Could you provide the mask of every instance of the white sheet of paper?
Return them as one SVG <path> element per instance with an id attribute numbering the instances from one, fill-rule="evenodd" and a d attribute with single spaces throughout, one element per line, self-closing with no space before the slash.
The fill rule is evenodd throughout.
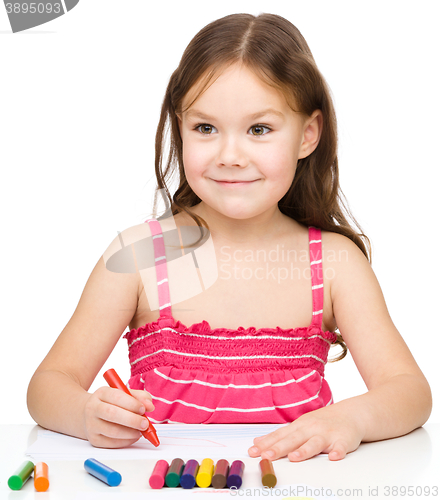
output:
<path id="1" fill-rule="evenodd" d="M 265 435 L 287 424 L 154 424 L 160 441 L 160 446 L 156 448 L 144 438 L 129 447 L 120 449 L 106 449 L 93 447 L 88 441 L 41 429 L 38 433 L 38 439 L 26 451 L 26 455 L 40 461 L 47 459 L 60 460 L 84 460 L 91 457 L 98 459 L 167 459 L 171 457 L 192 458 L 204 458 L 208 456 L 214 459 L 227 457 L 231 459 L 248 458 L 248 450 L 253 444 L 253 438 Z"/>

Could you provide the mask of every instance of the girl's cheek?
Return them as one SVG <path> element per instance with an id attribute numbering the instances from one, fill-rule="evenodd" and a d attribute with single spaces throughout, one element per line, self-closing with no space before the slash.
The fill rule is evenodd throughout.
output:
<path id="1" fill-rule="evenodd" d="M 183 157 L 185 168 L 189 168 L 192 172 L 202 172 L 205 167 L 212 161 L 213 157 L 213 152 L 209 150 L 206 147 L 195 150 L 193 149 L 188 149 L 185 153 L 185 149 L 183 152 Z"/>

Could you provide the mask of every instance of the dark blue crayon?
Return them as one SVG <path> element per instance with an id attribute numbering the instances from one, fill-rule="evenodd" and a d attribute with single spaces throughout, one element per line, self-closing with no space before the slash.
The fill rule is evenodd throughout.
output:
<path id="1" fill-rule="evenodd" d="M 122 480 L 122 475 L 105 465 L 95 459 L 91 458 L 92 459 L 88 459 L 84 462 L 84 466 L 87 472 L 110 486 L 118 486 Z"/>
<path id="2" fill-rule="evenodd" d="M 231 465 L 228 476 L 227 481 L 227 487 L 230 488 L 238 489 L 242 486 L 242 481 L 245 465 L 242 461 L 236 459 Z"/>
<path id="3" fill-rule="evenodd" d="M 190 489 L 194 487 L 196 483 L 196 477 L 199 467 L 199 463 L 195 460 L 189 460 L 186 464 L 182 474 L 180 478 L 180 485 L 185 489 Z"/>

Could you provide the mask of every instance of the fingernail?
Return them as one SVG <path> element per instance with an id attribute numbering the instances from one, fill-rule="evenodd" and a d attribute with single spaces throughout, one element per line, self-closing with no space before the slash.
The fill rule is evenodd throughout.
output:
<path id="1" fill-rule="evenodd" d="M 256 447 L 251 447 L 249 451 L 252 453 L 258 454 L 259 453 L 259 449 Z"/>
<path id="2" fill-rule="evenodd" d="M 149 425 L 147 420 L 145 419 L 143 420 L 142 420 L 141 424 L 141 428 L 144 429 L 146 429 L 148 426 Z"/>
<path id="3" fill-rule="evenodd" d="M 265 452 L 265 455 L 269 457 L 269 458 L 273 458 L 275 455 L 274 451 L 270 450 L 269 450 Z"/>
<path id="4" fill-rule="evenodd" d="M 140 415 L 141 414 L 143 414 L 147 411 L 146 410 L 144 406 L 141 406 L 139 410 Z"/>

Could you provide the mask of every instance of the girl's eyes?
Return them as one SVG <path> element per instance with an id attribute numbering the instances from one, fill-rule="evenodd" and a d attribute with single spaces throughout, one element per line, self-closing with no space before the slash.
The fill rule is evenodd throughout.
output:
<path id="1" fill-rule="evenodd" d="M 212 135 L 212 130 L 216 128 L 212 126 L 212 125 L 204 123 L 195 126 L 193 130 L 198 130 L 203 135 Z M 265 129 L 269 131 L 271 130 L 270 128 L 263 125 L 257 124 L 252 126 L 249 130 L 250 130 L 254 129 L 256 133 L 252 133 L 253 137 L 258 137 L 264 135 L 265 135 L 263 129 Z"/>

